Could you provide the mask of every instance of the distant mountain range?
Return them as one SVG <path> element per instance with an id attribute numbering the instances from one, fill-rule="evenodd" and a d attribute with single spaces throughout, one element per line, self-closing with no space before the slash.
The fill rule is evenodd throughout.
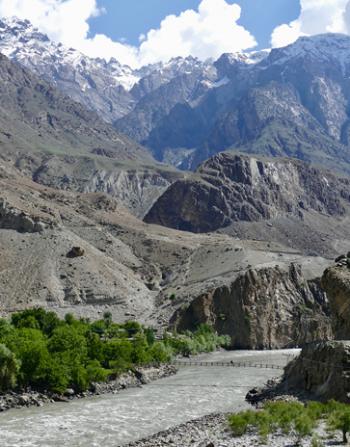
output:
<path id="1" fill-rule="evenodd" d="M 286 48 L 274 49 L 260 62 L 251 65 L 250 60 L 230 55 L 224 55 L 214 63 L 220 82 L 200 96 L 179 101 L 155 123 L 152 129 L 139 140 L 151 149 L 159 160 L 167 159 L 169 153 L 180 154 L 179 161 L 183 167 L 193 168 L 213 154 L 226 149 L 234 149 L 243 152 L 271 156 L 289 156 L 316 163 L 334 169 L 349 172 L 350 152 L 349 130 L 350 70 L 350 37 L 330 34 L 301 39 Z M 162 110 L 164 99 L 180 89 L 174 86 L 177 79 L 163 87 L 162 94 L 144 98 L 131 113 L 117 122 L 117 128 L 135 139 L 135 132 L 130 129 L 137 124 L 143 129 L 143 121 L 139 118 L 135 121 L 135 115 L 140 114 L 140 110 Z"/>
<path id="2" fill-rule="evenodd" d="M 115 125 L 116 129 L 147 147 L 156 158 L 184 169 L 193 169 L 201 162 L 217 152 L 228 149 L 270 156 L 289 156 L 312 162 L 341 171 L 350 172 L 350 126 L 349 111 L 350 89 L 350 36 L 331 34 L 302 38 L 288 47 L 249 54 L 224 54 L 216 61 L 201 61 L 192 57 L 171 59 L 167 64 L 160 63 L 134 70 L 113 60 L 91 59 L 74 50 L 52 42 L 27 21 L 8 19 L 0 21 L 0 51 L 14 61 L 25 66 L 69 96 L 95 112 L 106 121 Z"/>

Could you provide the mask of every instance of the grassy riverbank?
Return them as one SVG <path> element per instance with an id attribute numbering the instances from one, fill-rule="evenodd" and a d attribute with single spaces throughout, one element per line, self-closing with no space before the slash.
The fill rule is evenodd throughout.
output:
<path id="1" fill-rule="evenodd" d="M 0 320 L 0 393 L 21 388 L 30 388 L 59 393 L 64 393 L 68 388 L 77 393 L 88 390 L 95 382 L 107 382 L 136 367 L 169 363 L 174 356 L 196 354 L 202 352 L 210 352 L 228 344 L 228 337 L 219 337 L 209 326 L 200 326 L 195 333 L 175 334 L 166 333 L 161 340 L 156 340 L 154 331 L 134 321 L 118 324 L 113 322 L 109 313 L 105 314 L 102 320 L 91 322 L 86 319 L 76 319 L 69 313 L 62 321 L 54 312 L 48 312 L 43 309 L 31 309 L 12 315 L 10 320 Z"/>

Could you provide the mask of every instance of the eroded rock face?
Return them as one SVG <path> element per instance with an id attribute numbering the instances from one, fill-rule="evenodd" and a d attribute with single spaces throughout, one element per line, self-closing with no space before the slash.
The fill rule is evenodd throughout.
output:
<path id="1" fill-rule="evenodd" d="M 180 309 L 174 314 L 171 324 L 180 330 L 192 329 L 201 323 L 212 324 L 220 334 L 229 334 L 232 339 L 232 347 L 248 349 L 271 349 L 293 347 L 317 340 L 326 340 L 332 338 L 332 333 L 327 300 L 326 296 L 320 287 L 319 280 L 307 281 L 303 275 L 299 265 L 291 264 L 288 271 L 284 270 L 280 267 L 266 268 L 259 270 L 251 270 L 241 275 L 229 286 L 223 286 L 197 297 L 186 310 Z"/>
<path id="2" fill-rule="evenodd" d="M 281 388 L 288 390 L 304 391 L 310 396 L 325 400 L 334 399 L 349 403 L 350 401 L 350 376 L 349 372 L 350 364 L 350 342 L 346 341 L 333 341 L 317 343 L 304 347 L 300 356 L 294 360 L 287 366 Z"/>
<path id="3" fill-rule="evenodd" d="M 322 286 L 327 293 L 328 294 L 332 313 L 332 320 L 336 338 L 344 340 L 350 339 L 350 258 L 344 257 L 342 259 L 338 259 L 337 265 L 329 268 L 325 272 L 322 279 Z"/>
<path id="4" fill-rule="evenodd" d="M 346 178 L 339 178 L 328 172 L 324 172 L 298 161 L 282 159 L 276 160 L 260 160 L 256 158 L 226 153 L 222 153 L 211 158 L 198 169 L 196 176 L 175 182 L 157 201 L 146 216 L 145 221 L 196 233 L 214 231 L 236 222 L 256 222 L 288 215 L 303 219 L 303 213 L 309 211 L 332 216 L 343 216 L 350 201 L 349 185 L 350 180 Z M 170 210 L 168 203 L 173 203 Z"/>

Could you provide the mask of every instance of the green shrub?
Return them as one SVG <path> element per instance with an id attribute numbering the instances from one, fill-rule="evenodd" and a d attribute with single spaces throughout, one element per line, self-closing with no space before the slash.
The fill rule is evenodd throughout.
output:
<path id="1" fill-rule="evenodd" d="M 263 409 L 256 412 L 243 412 L 232 415 L 228 418 L 228 423 L 234 436 L 240 436 L 246 433 L 250 429 L 255 429 L 260 435 L 262 441 L 266 442 L 269 434 L 281 431 L 283 434 L 295 435 L 297 444 L 300 444 L 302 439 L 306 437 L 311 436 L 321 421 L 325 421 L 329 432 L 341 431 L 343 438 L 343 442 L 347 444 L 347 436 L 350 431 L 350 405 L 333 401 L 327 403 L 311 402 L 305 405 L 298 402 L 271 402 L 266 404 Z M 323 444 L 314 436 L 311 442 L 311 447 L 319 447 Z"/>
<path id="2" fill-rule="evenodd" d="M 245 418 L 244 414 L 236 414 L 238 415 L 233 415 L 229 417 L 229 424 L 231 429 L 234 436 L 239 437 L 245 434 L 247 431 L 249 424 L 248 420 Z"/>
<path id="3" fill-rule="evenodd" d="M 344 444 L 348 442 L 347 435 L 350 431 L 350 406 L 346 404 L 338 403 L 333 401 L 330 406 L 330 413 L 328 419 L 328 428 L 331 430 L 338 430 L 342 432 L 343 440 Z"/>
<path id="4" fill-rule="evenodd" d="M 103 368 L 102 367 L 100 363 L 96 360 L 89 362 L 86 368 L 87 374 L 88 379 L 89 383 L 94 382 L 105 382 L 110 374 L 110 371 Z"/>
<path id="5" fill-rule="evenodd" d="M 324 447 L 324 444 L 323 443 L 317 435 L 314 435 L 312 438 L 311 442 L 310 447 Z"/>

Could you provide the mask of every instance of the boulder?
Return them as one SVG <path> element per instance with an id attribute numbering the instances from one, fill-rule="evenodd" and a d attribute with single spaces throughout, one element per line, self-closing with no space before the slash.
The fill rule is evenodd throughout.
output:
<path id="1" fill-rule="evenodd" d="M 79 247 L 74 247 L 67 253 L 67 257 L 70 258 L 74 258 L 81 257 L 85 255 L 85 250 L 83 248 Z"/>

